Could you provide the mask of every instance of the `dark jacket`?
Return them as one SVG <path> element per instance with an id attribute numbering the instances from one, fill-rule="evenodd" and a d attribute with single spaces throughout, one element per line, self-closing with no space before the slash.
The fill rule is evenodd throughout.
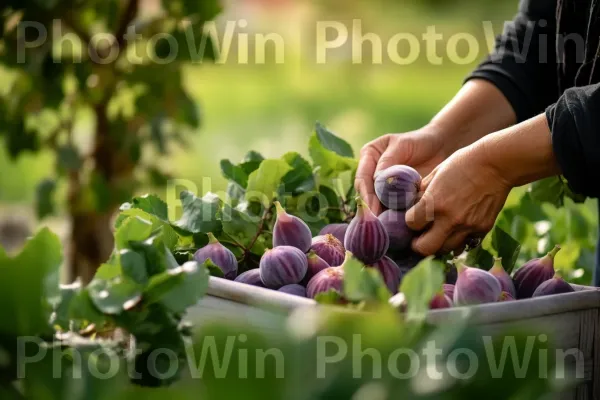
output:
<path id="1" fill-rule="evenodd" d="M 600 197 L 600 83 L 600 60 L 596 61 L 600 53 L 600 6 L 596 0 L 521 0 L 519 11 L 512 24 L 506 27 L 504 33 L 498 37 L 495 51 L 468 78 L 483 78 L 495 84 L 504 94 L 514 108 L 519 122 L 545 112 L 551 128 L 554 151 L 564 175 L 574 191 L 592 197 Z"/>
<path id="2" fill-rule="evenodd" d="M 500 89 L 513 107 L 519 122 L 545 112 L 551 129 L 554 153 L 565 177 L 574 191 L 592 197 L 600 197 L 600 59 L 600 5 L 598 0 L 521 0 L 517 16 L 497 39 L 495 51 L 467 79 L 480 78 L 490 81 Z M 600 287 L 600 249 L 599 245 L 594 283 Z"/>

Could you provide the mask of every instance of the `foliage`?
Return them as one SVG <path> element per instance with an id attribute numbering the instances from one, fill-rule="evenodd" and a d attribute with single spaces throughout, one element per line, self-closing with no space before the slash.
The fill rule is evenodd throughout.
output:
<path id="1" fill-rule="evenodd" d="M 42 219 L 57 210 L 57 187 L 64 181 L 68 182 L 67 209 L 73 221 L 73 255 L 81 258 L 68 260 L 73 266 L 101 261 L 108 255 L 84 243 L 93 239 L 87 232 L 95 229 L 99 241 L 110 241 L 107 219 L 98 216 L 113 213 L 120 203 L 129 199 L 140 185 L 151 186 L 165 183 L 168 172 L 157 169 L 155 160 L 168 154 L 173 144 L 186 144 L 186 136 L 200 126 L 200 116 L 196 105 L 183 85 L 182 68 L 193 62 L 210 61 L 214 56 L 212 45 L 203 35 L 205 24 L 221 11 L 217 0 L 194 2 L 183 0 L 161 2 L 160 10 L 148 12 L 146 3 L 139 0 L 77 1 L 10 0 L 0 5 L 0 63 L 7 78 L 0 89 L 0 134 L 13 160 L 26 152 L 53 151 L 56 158 L 55 167 L 39 185 L 36 192 L 37 214 Z M 93 131 L 83 138 L 76 124 L 93 116 Z M 102 226 L 94 228 L 96 218 Z M 148 155 L 153 155 L 153 163 L 148 162 Z"/>

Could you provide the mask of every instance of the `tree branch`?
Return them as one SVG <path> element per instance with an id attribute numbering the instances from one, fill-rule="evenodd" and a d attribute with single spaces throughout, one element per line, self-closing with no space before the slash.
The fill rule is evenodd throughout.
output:
<path id="1" fill-rule="evenodd" d="M 84 28 L 80 26 L 76 19 L 71 12 L 64 14 L 63 21 L 68 28 L 75 33 L 86 46 L 90 45 L 91 40 L 91 36 Z"/>
<path id="2" fill-rule="evenodd" d="M 125 44 L 125 35 L 129 26 L 133 21 L 137 15 L 139 6 L 139 0 L 129 0 L 128 4 L 122 16 L 115 35 L 117 42 L 118 47 L 122 52 L 122 48 Z"/>

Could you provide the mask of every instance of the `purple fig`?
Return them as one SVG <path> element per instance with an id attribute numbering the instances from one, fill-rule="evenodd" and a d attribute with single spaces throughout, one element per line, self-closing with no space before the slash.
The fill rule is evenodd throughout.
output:
<path id="1" fill-rule="evenodd" d="M 424 257 L 417 253 L 411 251 L 399 257 L 394 258 L 395 263 L 399 266 L 403 274 L 403 275 L 413 268 L 417 265 L 422 261 Z"/>
<path id="2" fill-rule="evenodd" d="M 235 282 L 237 282 L 260 287 L 265 287 L 265 286 L 260 277 L 260 272 L 258 268 L 256 268 L 247 271 L 239 275 L 235 278 Z"/>
<path id="3" fill-rule="evenodd" d="M 536 289 L 544 282 L 550 279 L 555 275 L 554 264 L 554 258 L 560 249 L 558 245 L 545 256 L 541 258 L 537 258 L 527 262 L 515 272 L 513 279 L 518 299 L 531 298 Z"/>
<path id="4" fill-rule="evenodd" d="M 312 235 L 310 229 L 306 223 L 299 218 L 288 214 L 283 208 L 279 202 L 274 202 L 277 210 L 277 219 L 273 228 L 273 247 L 284 246 L 292 246 L 298 248 L 304 253 L 308 252 L 311 245 Z"/>
<path id="5" fill-rule="evenodd" d="M 385 207 L 395 210 L 406 210 L 414 205 L 416 201 L 421 181 L 421 177 L 417 171 L 410 166 L 402 165 L 397 165 L 388 168 L 378 173 L 375 178 L 375 191 L 378 198 Z"/>
<path id="6" fill-rule="evenodd" d="M 291 285 L 286 285 L 278 289 L 279 292 L 281 292 L 302 297 L 307 297 L 307 295 L 306 288 L 298 284 L 289 284 Z"/>
<path id="7" fill-rule="evenodd" d="M 307 256 L 308 262 L 308 269 L 306 274 L 301 283 L 306 286 L 310 280 L 318 273 L 323 270 L 330 267 L 330 265 L 320 257 L 313 251 L 311 250 Z"/>
<path id="8" fill-rule="evenodd" d="M 357 199 L 357 214 L 351 222 L 346 233 L 345 242 L 345 249 L 350 252 L 359 260 L 367 265 L 372 264 L 381 259 L 386 253 L 389 247 L 389 238 L 386 230 L 381 222 L 370 210 L 365 202 L 359 196 Z"/>
<path id="9" fill-rule="evenodd" d="M 331 266 L 339 266 L 344 262 L 345 254 L 345 250 L 343 245 L 336 237 L 331 234 L 327 234 L 322 236 L 318 236 L 312 239 L 312 243 L 310 249 Z"/>
<path id="10" fill-rule="evenodd" d="M 333 224 L 326 225 L 319 233 L 319 237 L 327 234 L 331 234 L 338 239 L 340 243 L 344 243 L 344 240 L 348 225 L 347 223 L 337 223 Z"/>
<path id="11" fill-rule="evenodd" d="M 444 285 L 443 283 L 443 290 L 446 295 L 451 299 L 453 299 L 454 295 L 455 287 L 453 284 L 449 284 L 445 283 Z"/>
<path id="12" fill-rule="evenodd" d="M 208 233 L 209 240 L 208 244 L 200 249 L 194 254 L 194 258 L 198 263 L 202 264 L 209 259 L 221 270 L 225 278 L 232 280 L 237 276 L 238 264 L 236 257 L 233 253 L 219 242 L 212 233 Z"/>
<path id="13" fill-rule="evenodd" d="M 382 259 L 373 264 L 369 265 L 369 267 L 377 268 L 380 272 L 386 285 L 393 295 L 394 294 L 398 293 L 399 288 L 403 275 L 401 270 L 395 262 L 388 257 L 384 256 Z"/>
<path id="14" fill-rule="evenodd" d="M 565 281 L 559 274 L 555 274 L 552 278 L 540 284 L 531 297 L 538 297 L 542 296 L 558 294 L 574 292 L 575 291 L 571 285 Z"/>
<path id="15" fill-rule="evenodd" d="M 319 293 L 327 292 L 332 289 L 342 294 L 343 292 L 343 280 L 344 272 L 342 266 L 330 267 L 320 272 L 310 280 L 307 286 L 307 296 L 314 299 Z"/>
<path id="16" fill-rule="evenodd" d="M 500 296 L 498 300 L 498 302 L 515 301 L 515 298 L 509 292 L 503 291 L 502 291 Z"/>
<path id="17" fill-rule="evenodd" d="M 493 266 L 489 271 L 492 275 L 494 275 L 499 282 L 503 291 L 508 292 L 512 298 L 516 298 L 516 290 L 513 282 L 511 278 L 504 268 L 502 264 L 502 258 L 495 258 L 495 262 Z"/>
<path id="18" fill-rule="evenodd" d="M 387 210 L 380 214 L 378 218 L 381 221 L 387 232 L 389 237 L 389 251 L 394 253 L 403 252 L 409 248 L 414 235 L 413 233 L 406 224 L 404 211 Z"/>
<path id="19" fill-rule="evenodd" d="M 308 268 L 308 263 L 306 255 L 302 251 L 295 247 L 289 246 L 279 246 L 265 252 L 260 261 L 259 265 L 260 277 L 266 287 L 273 289 L 278 289 L 283 286 L 298 283 L 304 278 Z"/>
<path id="20" fill-rule="evenodd" d="M 475 305 L 479 304 L 496 302 L 499 298 L 502 290 L 499 282 L 492 274 L 487 271 L 467 266 L 460 260 L 455 260 L 458 272 L 458 276 L 455 288 L 453 300 L 457 306 Z"/>
<path id="21" fill-rule="evenodd" d="M 438 309 L 451 308 L 453 305 L 453 303 L 449 296 L 447 295 L 442 291 L 441 292 L 436 294 L 433 298 L 430 303 L 430 309 Z"/>

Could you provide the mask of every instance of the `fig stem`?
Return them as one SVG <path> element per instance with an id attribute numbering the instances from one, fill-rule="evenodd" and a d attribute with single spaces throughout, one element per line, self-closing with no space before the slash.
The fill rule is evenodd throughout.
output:
<path id="1" fill-rule="evenodd" d="M 502 257 L 495 257 L 494 260 L 495 260 L 494 263 L 493 268 L 500 269 L 504 269 L 502 262 Z"/>
<path id="2" fill-rule="evenodd" d="M 283 216 L 286 216 L 287 214 L 285 210 L 282 206 L 279 201 L 275 201 L 274 204 L 276 208 L 277 213 L 277 217 L 279 218 Z"/>
<path id="3" fill-rule="evenodd" d="M 452 260 L 452 263 L 456 266 L 458 273 L 462 272 L 465 268 L 466 267 L 464 262 L 460 259 L 456 258 Z"/>
<path id="4" fill-rule="evenodd" d="M 547 255 L 549 257 L 553 259 L 556 255 L 561 249 L 560 245 L 556 245 Z"/>
<path id="5" fill-rule="evenodd" d="M 207 235 L 209 239 L 209 244 L 212 244 L 219 243 L 219 242 L 211 231 Z"/>

